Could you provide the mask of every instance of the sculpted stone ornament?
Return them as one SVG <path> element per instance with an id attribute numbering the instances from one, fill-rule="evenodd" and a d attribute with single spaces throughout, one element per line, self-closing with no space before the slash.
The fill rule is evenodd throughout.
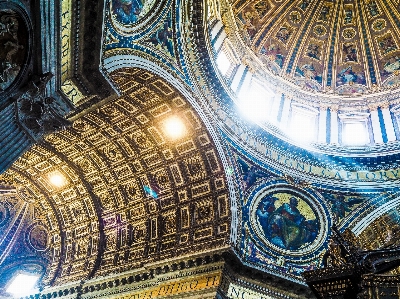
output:
<path id="1" fill-rule="evenodd" d="M 400 281 L 398 276 L 388 276 L 387 272 L 397 268 L 400 264 L 400 247 L 396 244 L 389 245 L 377 250 L 362 250 L 357 238 L 351 230 L 347 229 L 342 233 L 334 226 L 332 228 L 332 235 L 328 245 L 324 268 L 304 272 L 303 277 L 313 291 L 317 298 L 342 298 L 346 299 L 361 298 L 376 298 L 370 296 L 367 290 L 369 288 L 380 288 L 385 292 L 391 289 L 386 282 L 390 282 L 396 289 L 395 295 L 398 299 L 398 293 L 397 289 L 400 285 Z"/>
<path id="2" fill-rule="evenodd" d="M 17 77 L 22 69 L 27 51 L 27 32 L 20 16 L 12 10 L 0 10 L 0 93 L 10 87 Z"/>
<path id="3" fill-rule="evenodd" d="M 45 96 L 45 89 L 48 82 L 52 78 L 53 74 L 49 73 L 47 73 L 32 79 L 25 92 L 21 94 L 15 102 L 16 108 L 17 119 L 22 128 L 36 141 L 39 141 L 44 135 L 58 131 L 72 124 L 69 121 L 63 118 L 61 114 L 57 108 L 57 104 L 54 98 Z"/>

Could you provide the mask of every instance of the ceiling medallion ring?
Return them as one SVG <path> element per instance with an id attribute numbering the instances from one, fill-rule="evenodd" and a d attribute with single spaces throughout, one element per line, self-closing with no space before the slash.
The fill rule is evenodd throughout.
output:
<path id="1" fill-rule="evenodd" d="M 142 32 L 144 28 L 154 27 L 149 24 L 156 25 L 158 20 L 164 16 L 170 5 L 171 0 L 164 0 L 160 1 L 152 0 L 145 0 L 141 1 L 137 0 L 108 0 L 107 6 L 107 15 L 114 30 L 123 35 L 134 35 Z"/>
<path id="2" fill-rule="evenodd" d="M 37 223 L 35 223 L 28 229 L 26 234 L 26 238 L 30 246 L 37 251 L 41 252 L 46 250 L 49 246 L 49 234 L 48 230 L 44 225 Z"/>
<path id="3" fill-rule="evenodd" d="M 294 261 L 298 260 L 302 262 L 313 259 L 324 249 L 324 245 L 328 237 L 328 229 L 331 225 L 331 219 L 329 210 L 324 204 L 324 199 L 319 195 L 310 189 L 301 189 L 293 186 L 282 180 L 270 180 L 261 182 L 254 187 L 249 196 L 248 212 L 252 234 L 261 248 L 269 247 L 274 255 L 279 256 L 283 255 Z"/>

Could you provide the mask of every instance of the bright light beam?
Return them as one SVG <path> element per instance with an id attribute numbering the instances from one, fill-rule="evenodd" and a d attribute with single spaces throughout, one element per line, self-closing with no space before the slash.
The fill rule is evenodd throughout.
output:
<path id="1" fill-rule="evenodd" d="M 20 297 L 32 294 L 36 291 L 35 286 L 39 278 L 39 276 L 38 275 L 28 274 L 18 273 L 13 279 L 9 285 L 6 290 L 6 292 L 14 296 L 15 297 Z"/>

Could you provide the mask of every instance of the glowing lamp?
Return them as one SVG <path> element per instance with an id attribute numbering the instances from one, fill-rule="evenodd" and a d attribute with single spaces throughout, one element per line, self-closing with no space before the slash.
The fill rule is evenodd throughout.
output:
<path id="1" fill-rule="evenodd" d="M 66 185 L 67 184 L 67 180 L 64 175 L 63 175 L 59 172 L 57 171 L 52 173 L 48 176 L 50 184 L 57 188 L 60 188 Z"/>
<path id="2" fill-rule="evenodd" d="M 187 132 L 186 127 L 182 120 L 179 117 L 175 116 L 169 117 L 171 118 L 166 119 L 164 123 L 163 124 L 163 128 L 164 132 L 170 139 L 175 140 L 176 140 L 185 136 Z"/>
<path id="3" fill-rule="evenodd" d="M 10 284 L 8 286 L 6 290 L 6 292 L 10 294 L 14 297 L 20 297 L 28 295 L 36 292 L 35 286 L 39 278 L 39 276 L 37 275 L 25 273 L 18 273 L 12 280 Z"/>

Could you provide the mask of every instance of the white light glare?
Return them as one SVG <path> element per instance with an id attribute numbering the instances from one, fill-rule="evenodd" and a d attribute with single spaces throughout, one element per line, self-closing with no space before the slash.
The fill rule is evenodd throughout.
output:
<path id="1" fill-rule="evenodd" d="M 252 121 L 266 121 L 268 118 L 269 112 L 271 108 L 271 103 L 274 96 L 273 92 L 268 90 L 263 87 L 258 83 L 252 83 L 247 90 L 245 90 L 239 93 L 239 101 L 238 106 L 243 116 Z"/>
<path id="2" fill-rule="evenodd" d="M 312 141 L 315 137 L 315 118 L 311 115 L 300 113 L 293 113 L 290 123 L 290 128 L 288 133 L 293 139 L 303 143 L 307 143 Z"/>
<path id="3" fill-rule="evenodd" d="M 18 273 L 14 278 L 6 290 L 6 292 L 14 296 L 15 297 L 20 297 L 35 293 L 36 291 L 35 286 L 39 278 L 39 276 L 38 275 L 28 274 Z"/>
<path id="4" fill-rule="evenodd" d="M 175 140 L 184 137 L 187 133 L 185 124 L 183 122 L 180 118 L 176 116 L 173 116 L 165 120 L 163 127 L 164 131 L 169 138 Z"/>
<path id="5" fill-rule="evenodd" d="M 52 185 L 58 188 L 60 188 L 64 186 L 67 182 L 66 178 L 59 172 L 57 170 L 56 172 L 49 174 L 49 180 Z"/>
<path id="6" fill-rule="evenodd" d="M 342 136 L 342 143 L 345 145 L 354 146 L 367 144 L 368 142 L 367 134 L 365 125 L 361 122 L 356 122 L 352 123 L 346 123 L 343 125 Z"/>
<path id="7" fill-rule="evenodd" d="M 222 51 L 221 50 L 218 54 L 217 61 L 216 60 L 219 71 L 220 69 L 221 74 L 225 76 L 227 73 L 231 65 L 231 63 L 229 59 L 226 54 Z"/>

